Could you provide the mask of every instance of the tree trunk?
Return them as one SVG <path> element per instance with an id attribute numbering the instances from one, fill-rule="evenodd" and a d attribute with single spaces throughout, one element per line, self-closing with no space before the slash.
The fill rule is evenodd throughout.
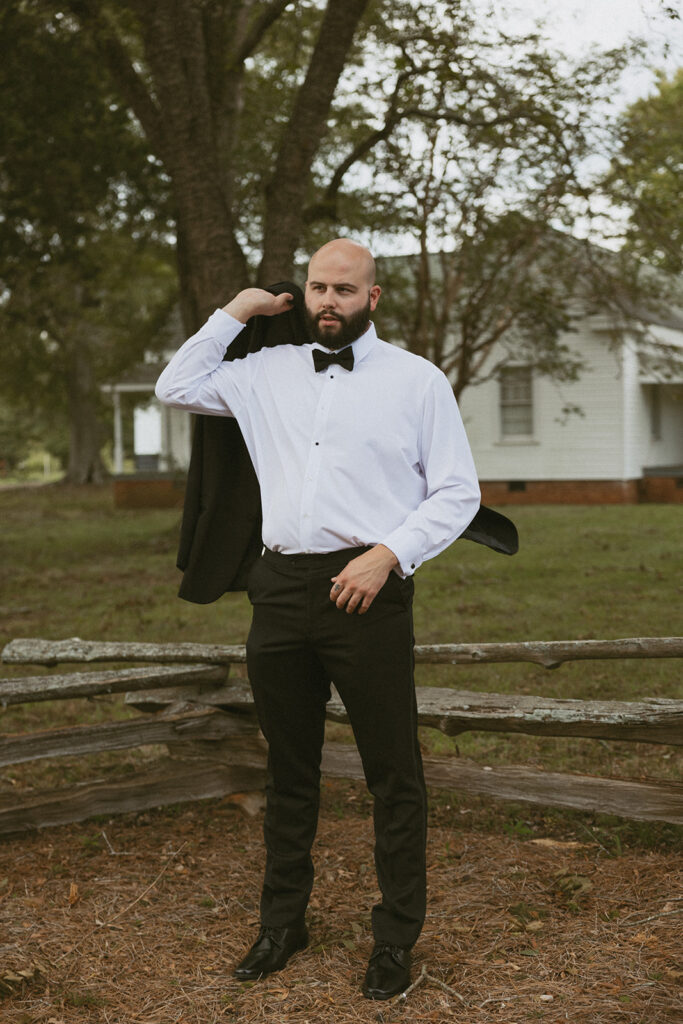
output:
<path id="1" fill-rule="evenodd" d="M 75 484 L 102 483 L 107 475 L 100 453 L 102 442 L 102 433 L 98 407 L 98 395 L 96 390 L 89 356 L 84 346 L 76 344 L 68 357 L 66 388 L 68 396 L 70 437 L 69 442 L 69 460 L 64 482 Z"/>
<path id="2" fill-rule="evenodd" d="M 177 209 L 178 259 L 183 297 L 183 318 L 186 332 L 195 331 L 216 307 L 224 304 L 234 292 L 246 287 L 249 282 L 247 263 L 236 236 L 234 219 L 225 190 L 225 181 L 218 153 L 214 112 L 209 91 L 207 46 L 200 8 L 176 0 L 170 12 L 168 3 L 158 1 L 141 7 L 145 50 L 155 87 L 156 101 L 162 114 L 162 157 L 171 179 Z"/>
<path id="3" fill-rule="evenodd" d="M 259 283 L 266 284 L 291 274 L 294 258 L 304 227 L 303 213 L 309 188 L 314 157 L 327 131 L 327 121 L 332 101 L 359 23 L 368 6 L 369 0 L 329 0 L 305 80 L 299 91 L 289 123 L 283 137 L 273 176 L 266 189 L 266 209 L 262 261 L 259 271 Z"/>

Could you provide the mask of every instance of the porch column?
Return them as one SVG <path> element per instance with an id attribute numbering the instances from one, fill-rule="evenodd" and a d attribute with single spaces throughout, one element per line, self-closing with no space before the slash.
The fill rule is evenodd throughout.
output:
<path id="1" fill-rule="evenodd" d="M 120 475 L 123 471 L 124 460 L 123 447 L 122 415 L 120 393 L 115 387 L 112 391 L 114 414 L 114 450 L 113 454 L 114 472 Z"/>
<path id="2" fill-rule="evenodd" d="M 172 438 L 171 411 L 166 405 L 161 405 L 161 449 L 159 463 L 159 469 L 162 471 L 168 471 L 172 466 Z"/>

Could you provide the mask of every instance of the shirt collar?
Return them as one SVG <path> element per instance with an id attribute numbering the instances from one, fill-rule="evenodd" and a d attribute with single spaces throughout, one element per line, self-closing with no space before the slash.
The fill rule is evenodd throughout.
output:
<path id="1" fill-rule="evenodd" d="M 357 339 L 352 344 L 355 364 L 366 357 L 377 343 L 378 339 L 374 323 L 371 321 L 367 330 Z"/>

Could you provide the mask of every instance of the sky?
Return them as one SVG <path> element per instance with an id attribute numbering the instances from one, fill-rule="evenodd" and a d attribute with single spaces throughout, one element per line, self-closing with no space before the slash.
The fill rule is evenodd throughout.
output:
<path id="1" fill-rule="evenodd" d="M 494 16 L 502 28 L 506 26 L 520 31 L 533 27 L 538 18 L 544 22 L 544 32 L 552 44 L 561 47 L 568 55 L 579 56 L 592 45 L 604 49 L 618 47 L 632 37 L 641 37 L 647 40 L 651 48 L 648 64 L 633 65 L 625 74 L 621 89 L 613 101 L 619 106 L 624 106 L 654 91 L 654 69 L 665 70 L 668 75 L 683 65 L 683 7 L 678 0 L 509 0 L 504 3 L 493 2 Z M 665 7 L 681 8 L 681 19 L 673 20 L 664 14 Z M 482 6 L 488 6 L 486 0 L 479 0 Z"/>

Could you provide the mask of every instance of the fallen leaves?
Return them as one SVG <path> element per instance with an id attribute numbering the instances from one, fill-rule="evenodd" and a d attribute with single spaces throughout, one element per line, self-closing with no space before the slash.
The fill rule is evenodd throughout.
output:
<path id="1" fill-rule="evenodd" d="M 573 874 L 566 868 L 556 873 L 554 880 L 554 888 L 566 895 L 570 895 L 575 896 L 586 893 L 592 890 L 593 884 L 591 880 L 585 876 Z"/>
<path id="2" fill-rule="evenodd" d="M 573 873 L 567 868 L 563 868 L 555 874 L 552 884 L 552 888 L 557 896 L 564 901 L 567 909 L 577 912 L 579 908 L 579 901 L 593 889 L 593 882 L 586 876 Z"/>
<path id="3" fill-rule="evenodd" d="M 258 791 L 250 791 L 252 792 L 234 793 L 229 795 L 221 801 L 222 806 L 231 805 L 243 812 L 248 817 L 253 817 L 260 813 L 265 807 L 265 793 Z"/>
<path id="4" fill-rule="evenodd" d="M 46 873 L 45 837 L 30 836 L 17 842 L 0 872 L 12 894 L 0 902 L 0 977 L 12 968 L 11 991 L 0 1006 L 1 1024 L 75 1024 L 87 1021 L 115 1024 L 229 1024 L 276 1021 L 280 1024 L 369 1024 L 380 1011 L 386 1024 L 444 1024 L 448 1021 L 513 1024 L 536 1020 L 582 1024 L 674 1020 L 672 1009 L 682 987 L 679 902 L 680 855 L 627 852 L 619 859 L 465 829 L 456 814 L 454 828 L 433 833 L 428 920 L 415 952 L 414 980 L 425 977 L 404 999 L 390 1006 L 369 1006 L 359 990 L 372 942 L 370 910 L 377 897 L 372 866 L 362 875 L 372 831 L 365 816 L 322 814 L 314 856 L 319 869 L 309 916 L 312 945 L 274 978 L 245 987 L 232 978 L 233 967 L 254 939 L 263 861 L 261 822 L 226 809 L 217 821 L 214 803 L 205 809 L 154 813 L 145 826 L 129 816 L 120 818 L 112 845 L 133 855 L 114 857 L 104 844 L 85 859 L 79 826 L 54 831 L 59 871 L 35 892 Z M 439 855 L 447 842 L 464 853 L 458 862 Z M 48 965 L 46 974 L 21 975 L 43 962 Z M 72 878 L 79 898 L 68 913 Z M 658 912 L 668 915 L 644 925 L 641 920 Z M 618 921 L 603 913 L 619 907 Z M 568 912 L 568 900 L 578 903 L 578 910 Z"/>
<path id="5" fill-rule="evenodd" d="M 46 971 L 44 965 L 33 962 L 27 967 L 15 970 L 11 969 L 7 969 L 0 977 L 0 997 L 6 997 L 16 995 L 26 987 L 43 981 Z"/>
<path id="6" fill-rule="evenodd" d="M 543 908 L 534 906 L 525 902 L 519 902 L 519 903 L 508 906 L 507 910 L 513 919 L 511 930 L 532 932 L 541 930 L 544 926 L 542 918 L 547 915 L 547 911 Z"/>

